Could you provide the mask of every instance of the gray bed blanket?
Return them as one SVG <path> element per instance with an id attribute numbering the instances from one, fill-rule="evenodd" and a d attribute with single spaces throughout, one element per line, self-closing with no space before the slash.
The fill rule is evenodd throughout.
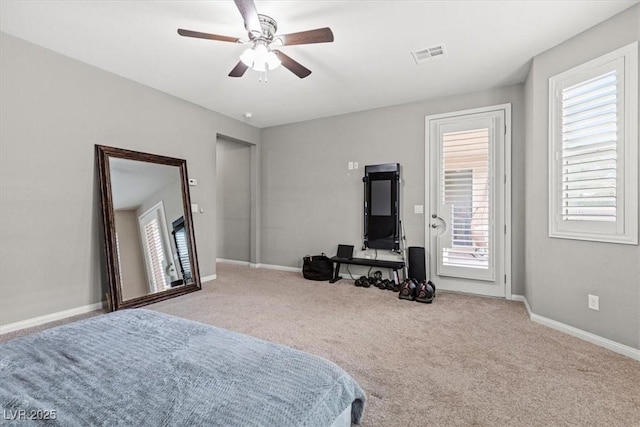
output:
<path id="1" fill-rule="evenodd" d="M 54 328 L 32 335 L 12 340 L 0 345 L 0 424 L 25 426 L 37 422 L 45 425 L 78 426 L 96 425 L 116 426 L 328 426 L 352 403 L 352 423 L 360 422 L 366 399 L 363 390 L 346 372 L 333 363 L 313 355 L 230 331 L 144 309 L 121 311 Z"/>

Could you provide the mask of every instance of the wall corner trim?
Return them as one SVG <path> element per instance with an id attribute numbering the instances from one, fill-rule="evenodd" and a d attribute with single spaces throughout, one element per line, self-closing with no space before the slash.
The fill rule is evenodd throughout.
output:
<path id="1" fill-rule="evenodd" d="M 591 333 L 533 313 L 526 297 L 517 295 L 522 298 L 531 321 L 535 322 L 559 331 L 583 340 L 607 349 L 640 362 L 640 350 Z"/>
<path id="2" fill-rule="evenodd" d="M 0 326 L 0 335 L 32 327 L 78 315 L 87 313 L 98 310 L 104 309 L 106 306 L 105 301 L 70 309 L 24 320 Z"/>

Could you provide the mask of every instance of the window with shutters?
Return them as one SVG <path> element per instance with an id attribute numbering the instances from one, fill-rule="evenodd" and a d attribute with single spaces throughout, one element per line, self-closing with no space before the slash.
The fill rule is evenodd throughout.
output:
<path id="1" fill-rule="evenodd" d="M 154 292 L 164 291 L 167 287 L 167 284 L 163 266 L 166 262 L 162 243 L 159 224 L 156 218 L 154 218 L 144 226 L 144 244 L 146 245 L 147 253 L 149 257 L 148 261 L 151 267 L 151 279 Z"/>
<path id="2" fill-rule="evenodd" d="M 632 44 L 550 78 L 550 131 L 549 136 L 550 190 L 549 233 L 551 237 L 633 244 L 638 244 L 638 42 Z"/>

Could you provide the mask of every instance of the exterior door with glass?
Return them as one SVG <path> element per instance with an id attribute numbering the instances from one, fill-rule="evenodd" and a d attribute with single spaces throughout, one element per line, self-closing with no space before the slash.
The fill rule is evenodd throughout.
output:
<path id="1" fill-rule="evenodd" d="M 507 275 L 505 267 L 509 258 L 505 248 L 508 237 L 506 207 L 507 173 L 505 163 L 505 148 L 508 135 L 508 116 L 511 108 L 498 107 L 426 117 L 426 123 L 428 172 L 426 178 L 427 199 L 430 207 L 426 221 L 426 239 L 429 249 L 430 276 L 439 289 L 510 298 L 510 288 L 507 292 Z"/>

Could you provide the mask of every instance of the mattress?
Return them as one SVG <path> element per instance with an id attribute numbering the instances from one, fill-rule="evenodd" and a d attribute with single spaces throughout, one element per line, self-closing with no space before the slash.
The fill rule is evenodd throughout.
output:
<path id="1" fill-rule="evenodd" d="M 364 392 L 351 376 L 332 362 L 310 354 L 234 332 L 144 309 L 120 311 L 47 330 L 0 344 L 0 400 L 6 424 L 23 426 L 43 422 L 49 425 L 74 426 L 94 425 L 115 426 L 174 426 L 178 425 L 243 426 L 330 426 L 338 422 L 360 423 L 366 400 Z"/>

